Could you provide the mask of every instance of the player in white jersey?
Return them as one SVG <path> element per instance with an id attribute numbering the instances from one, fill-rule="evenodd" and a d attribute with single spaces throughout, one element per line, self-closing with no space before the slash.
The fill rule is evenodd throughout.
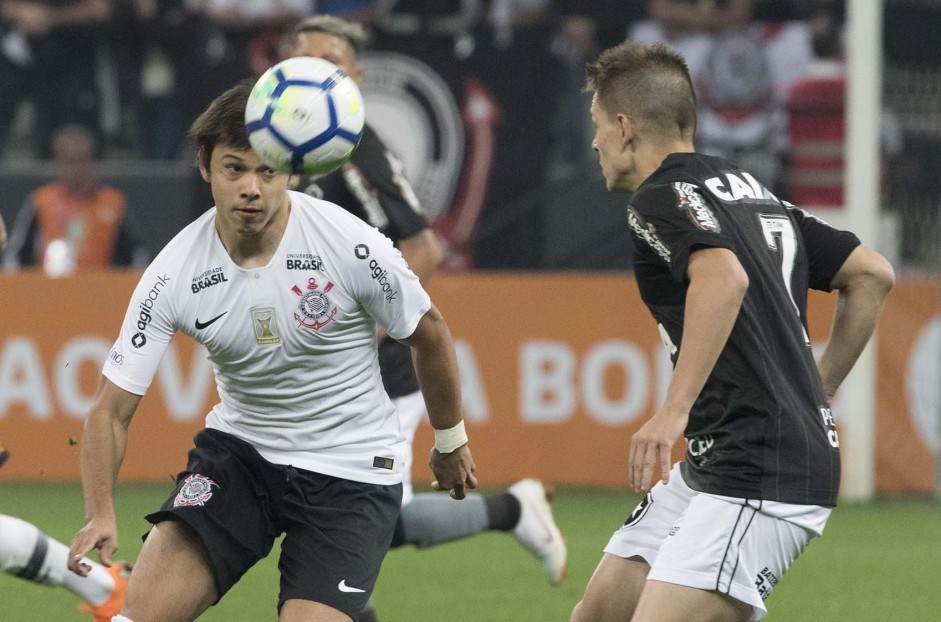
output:
<path id="1" fill-rule="evenodd" d="M 86 522 L 71 544 L 69 568 L 84 575 L 83 555 L 96 548 L 107 566 L 117 545 L 113 489 L 126 446 L 128 426 L 175 331 L 181 331 L 207 346 L 221 402 L 210 411 L 171 496 L 148 520 L 153 524 L 134 567 L 122 613 L 114 621 L 193 620 L 221 597 L 285 533 L 280 559 L 281 583 L 278 605 L 280 622 L 355 620 L 368 599 L 392 535 L 400 503 L 404 441 L 393 406 L 381 386 L 374 333 L 377 322 L 411 347 L 436 441 L 430 460 L 436 487 L 461 500 L 477 484 L 460 410 L 460 392 L 453 344 L 445 322 L 389 240 L 338 206 L 287 190 L 288 176 L 271 170 L 251 149 L 244 132 L 244 109 L 252 84 L 242 83 L 219 96 L 193 124 L 201 174 L 211 186 L 216 206 L 177 235 L 147 269 L 134 293 L 119 336 L 105 363 L 101 385 L 85 425 L 81 452 Z"/>

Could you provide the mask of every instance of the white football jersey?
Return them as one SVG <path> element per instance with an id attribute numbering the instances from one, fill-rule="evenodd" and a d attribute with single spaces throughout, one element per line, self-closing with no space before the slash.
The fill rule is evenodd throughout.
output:
<path id="1" fill-rule="evenodd" d="M 210 210 L 178 234 L 148 267 L 134 292 L 118 338 L 102 372 L 116 385 L 139 396 L 146 392 L 174 332 L 181 331 L 207 347 L 221 401 L 207 415 L 206 427 L 224 431 L 250 443 L 267 460 L 346 479 L 381 485 L 401 482 L 405 440 L 394 407 L 384 391 L 379 372 L 375 326 L 381 324 L 392 338 L 408 338 L 431 305 L 430 299 L 389 239 L 336 205 L 290 191 L 291 209 L 285 233 L 268 266 L 244 270 L 233 263 L 215 231 L 215 209 Z"/>

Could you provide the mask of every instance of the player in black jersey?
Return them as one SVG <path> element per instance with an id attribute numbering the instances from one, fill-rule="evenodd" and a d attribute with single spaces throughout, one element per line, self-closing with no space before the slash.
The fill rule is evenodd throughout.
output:
<path id="1" fill-rule="evenodd" d="M 557 585 L 564 579 L 567 561 L 566 545 L 555 523 L 543 484 L 535 479 L 525 479 L 511 486 L 506 493 L 487 496 L 473 494 L 458 503 L 447 497 L 434 494 L 413 494 L 411 482 L 411 453 L 409 449 L 405 465 L 402 511 L 395 529 L 391 549 L 410 544 L 424 548 L 491 530 L 508 531 L 540 561 L 550 582 Z M 317 178 L 301 178 L 294 180 L 297 189 L 337 204 L 375 227 L 392 240 L 423 285 L 435 274 L 443 259 L 441 245 L 422 213 L 422 207 L 406 176 L 401 162 L 385 145 L 373 129 L 367 123 L 362 139 L 349 162 L 336 172 Z M 329 15 L 317 15 L 303 21 L 294 28 L 293 52 L 298 56 L 317 56 L 333 62 L 359 83 L 364 74 L 356 58 L 366 45 L 366 33 L 360 24 Z M 425 416 L 425 407 L 407 346 L 380 334 L 379 361 L 383 383 L 398 412 L 402 430 L 411 445 L 418 425 Z M 358 622 L 370 622 L 378 618 L 370 606 Z"/>
<path id="2" fill-rule="evenodd" d="M 839 443 L 829 402 L 869 339 L 895 278 L 890 264 L 848 232 L 840 231 L 774 196 L 748 172 L 727 161 L 694 153 L 696 102 L 685 61 L 663 46 L 627 42 L 603 52 L 587 69 L 587 89 L 593 93 L 591 115 L 596 131 L 593 143 L 609 191 L 631 192 L 627 222 L 635 237 L 635 273 L 641 296 L 653 315 L 675 367 L 664 403 L 631 439 L 628 480 L 635 489 L 650 492 L 610 540 L 603 557 L 571 619 L 575 622 L 630 619 L 643 622 L 760 620 L 766 613 L 764 599 L 811 539 L 821 533 L 837 497 L 840 473 Z M 806 327 L 807 288 L 840 292 L 831 337 L 820 362 L 815 364 Z M 670 452 L 682 434 L 688 443 L 685 460 L 670 469 Z M 658 465 L 662 481 L 649 487 Z"/>

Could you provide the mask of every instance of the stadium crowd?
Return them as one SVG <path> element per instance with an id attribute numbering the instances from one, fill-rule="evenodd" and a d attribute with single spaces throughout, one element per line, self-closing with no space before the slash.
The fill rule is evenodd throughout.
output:
<path id="1" fill-rule="evenodd" d="M 792 88 L 814 73 L 815 56 L 826 54 L 827 40 L 840 37 L 843 3 L 835 0 L 651 0 L 645 3 L 613 0 L 449 0 L 445 1 L 307 0 L 1 0 L 0 5 L 0 80 L 5 86 L 0 97 L 0 162 L 52 158 L 55 133 L 65 125 L 82 125 L 95 136 L 98 155 L 106 161 L 190 160 L 193 155 L 185 139 L 186 128 L 211 99 L 240 79 L 258 75 L 287 54 L 290 26 L 313 12 L 333 14 L 362 22 L 370 31 L 373 51 L 400 53 L 427 63 L 450 88 L 459 107 L 470 97 L 469 80 L 477 80 L 495 105 L 496 150 L 490 156 L 486 199 L 476 207 L 478 226 L 467 265 L 482 267 L 532 267 L 539 255 L 546 185 L 576 179 L 590 160 L 590 127 L 584 116 L 589 101 L 582 89 L 584 63 L 600 50 L 626 38 L 664 42 L 687 58 L 698 91 L 701 118 L 696 145 L 705 152 L 749 162 L 763 181 L 785 198 L 796 191 L 791 173 L 789 107 Z M 796 184 L 839 187 L 840 157 L 802 158 Z M 200 214 L 210 204 L 197 192 L 190 213 Z M 886 143 L 897 152 L 900 137 L 897 130 Z M 816 27 L 823 15 L 831 21 L 828 29 Z M 445 238 L 454 232 L 438 228 Z"/>
<path id="2" fill-rule="evenodd" d="M 0 211 L 10 227 L 27 193 L 51 178 L 27 180 L 21 171 L 50 171 L 34 164 L 53 157 L 53 134 L 64 125 L 79 124 L 93 132 L 104 166 L 143 167 L 193 161 L 185 128 L 213 97 L 242 77 L 256 76 L 286 53 L 289 26 L 314 11 L 361 21 L 370 31 L 372 53 L 397 53 L 426 64 L 451 92 L 456 112 L 450 121 L 437 99 L 429 126 L 457 129 L 461 151 L 446 154 L 457 171 L 442 163 L 418 189 L 443 193 L 425 202 L 436 230 L 449 245 L 447 269 L 602 269 L 631 267 L 627 247 L 610 220 L 594 230 L 564 223 L 565 197 L 585 196 L 597 171 L 589 154 L 590 127 L 585 119 L 584 63 L 602 49 L 630 37 L 642 41 L 663 41 L 688 58 L 700 100 L 700 129 L 696 138 L 699 149 L 753 164 L 757 175 L 784 198 L 830 206 L 841 199 L 845 0 L 439 0 L 257 0 L 0 0 L 0 175 L 13 171 L 0 195 Z M 929 112 L 937 107 L 938 62 L 926 53 L 938 36 L 928 27 L 938 10 L 890 0 L 885 11 L 886 105 L 883 127 L 885 205 L 898 221 L 900 258 L 918 264 L 936 261 L 935 224 L 939 131 Z M 168 233 L 134 215 L 151 208 L 129 196 L 129 218 L 151 255 L 166 241 Z M 191 166 L 191 191 L 173 226 L 188 222 L 211 204 Z M 472 193 L 460 183 L 485 165 L 482 189 Z M 418 155 L 405 168 L 414 183 L 426 174 Z M 487 103 L 484 121 L 469 114 L 471 101 Z M 405 64 L 388 75 L 404 82 L 412 70 Z M 478 149 L 489 130 L 494 137 L 490 154 Z M 105 180 L 127 194 L 127 184 L 105 175 Z M 397 150 L 409 153 L 422 146 L 405 141 Z M 473 229 L 454 231 L 455 220 L 473 223 Z M 448 146 L 438 134 L 425 142 Z M 605 198 L 593 194 L 591 202 L 606 206 Z M 806 97 L 823 83 L 822 96 Z"/>

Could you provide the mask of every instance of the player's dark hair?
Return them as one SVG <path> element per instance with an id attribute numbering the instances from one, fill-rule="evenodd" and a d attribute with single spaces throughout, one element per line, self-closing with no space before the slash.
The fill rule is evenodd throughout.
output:
<path id="1" fill-rule="evenodd" d="M 323 33 L 336 36 L 345 39 L 358 56 L 367 46 L 369 38 L 367 31 L 360 23 L 346 20 L 332 15 L 314 15 L 303 20 L 295 26 L 293 33 L 295 39 L 300 33 Z"/>
<path id="2" fill-rule="evenodd" d="M 671 136 L 678 132 L 680 137 L 692 138 L 696 125 L 696 100 L 693 86 L 685 60 L 662 44 L 644 44 L 628 41 L 608 49 L 601 53 L 597 60 L 586 65 L 586 90 L 594 93 L 601 108 L 609 114 L 624 113 L 651 127 L 658 134 Z"/>
<path id="3" fill-rule="evenodd" d="M 245 109 L 254 83 L 250 80 L 244 80 L 227 90 L 210 103 L 206 109 L 192 124 L 189 130 L 189 136 L 196 141 L 197 157 L 202 165 L 209 171 L 213 149 L 219 144 L 239 150 L 251 150 L 245 127 Z"/>

